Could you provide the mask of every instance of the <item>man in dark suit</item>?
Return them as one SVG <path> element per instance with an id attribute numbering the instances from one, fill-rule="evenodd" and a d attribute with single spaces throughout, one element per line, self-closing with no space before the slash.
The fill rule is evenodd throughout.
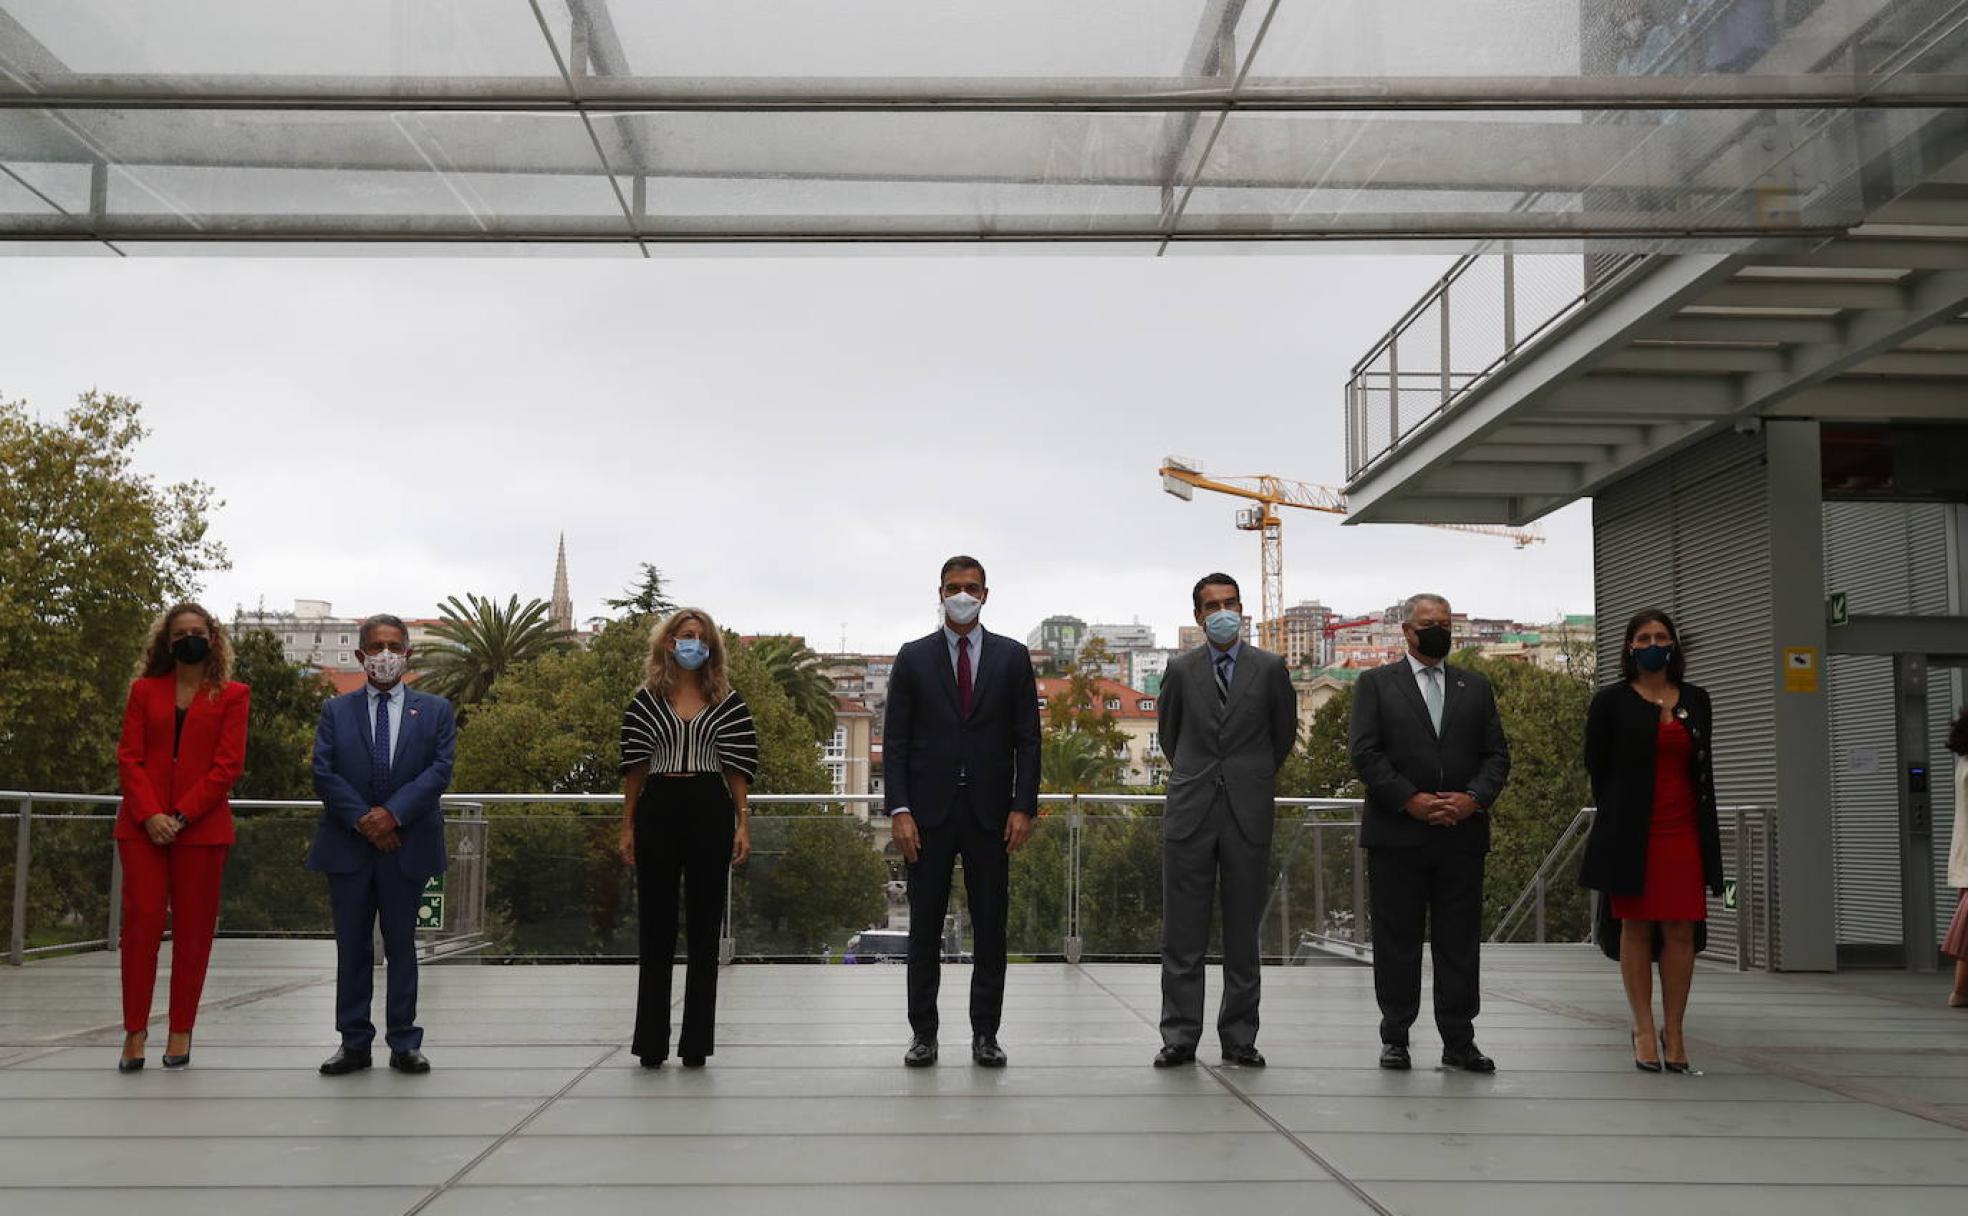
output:
<path id="1" fill-rule="evenodd" d="M 1259 924 L 1268 888 L 1277 771 L 1297 742 L 1296 699 L 1284 659 L 1241 641 L 1243 612 L 1238 585 L 1228 574 L 1212 573 L 1197 582 L 1192 591 L 1193 613 L 1208 640 L 1169 662 L 1158 701 L 1160 746 L 1172 763 L 1163 822 L 1164 943 L 1162 953 L 1162 1047 L 1154 1062 L 1158 1068 L 1194 1063 L 1202 1028 L 1206 957 L 1212 908 L 1220 884 L 1223 916 L 1224 986 L 1217 1024 L 1223 1061 L 1249 1067 L 1265 1066 L 1256 1044 L 1260 982 Z"/>
<path id="2" fill-rule="evenodd" d="M 338 953 L 336 1017 L 342 1045 L 319 1069 L 325 1075 L 339 1075 L 370 1067 L 375 1027 L 370 1018 L 374 961 L 372 935 L 379 918 L 387 963 L 386 1032 L 391 1068 L 408 1073 L 427 1073 L 430 1065 L 421 1052 L 422 1030 L 416 1024 L 417 968 L 415 936 L 418 902 L 426 880 L 446 868 L 446 847 L 440 799 L 452 776 L 455 740 L 455 718 L 449 701 L 408 689 L 402 681 L 411 655 L 406 626 L 395 616 L 377 615 L 361 623 L 357 651 L 368 679 L 365 687 L 324 703 L 313 755 L 314 784 L 324 808 L 306 865 L 327 874 Z"/>
<path id="3" fill-rule="evenodd" d="M 944 562 L 938 584 L 944 624 L 936 632 L 905 645 L 895 658 L 888 688 L 884 728 L 885 799 L 895 842 L 907 865 L 910 923 L 907 982 L 912 1041 L 903 1061 L 913 1068 L 934 1064 L 938 1055 L 940 958 L 954 864 L 961 856 L 974 939 L 970 1013 L 973 1060 L 984 1067 L 1003 1067 L 1008 1059 L 998 1043 L 1006 968 L 1009 856 L 1028 840 L 1038 808 L 1040 728 L 1036 683 L 1027 648 L 1011 639 L 987 633 L 976 621 L 988 593 L 984 568 L 976 559 L 960 555 Z"/>
<path id="4" fill-rule="evenodd" d="M 1450 604 L 1440 596 L 1424 594 L 1406 600 L 1403 630 L 1409 650 L 1404 659 L 1366 672 L 1356 682 L 1350 734 L 1352 764 L 1366 789 L 1361 835 L 1368 856 L 1376 996 L 1381 1010 L 1382 1068 L 1409 1069 L 1408 1033 L 1420 1009 L 1421 955 L 1425 924 L 1434 967 L 1434 1006 L 1445 1066 L 1487 1074 L 1496 1066 L 1474 1043 L 1473 1021 L 1479 1010 L 1478 964 L 1484 868 L 1490 833 L 1487 810 L 1503 791 L 1511 763 L 1492 688 L 1479 673 L 1444 663 L 1452 645 Z"/>

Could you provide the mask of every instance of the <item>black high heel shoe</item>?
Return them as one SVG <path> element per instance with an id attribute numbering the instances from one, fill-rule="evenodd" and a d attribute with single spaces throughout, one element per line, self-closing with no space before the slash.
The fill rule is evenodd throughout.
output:
<path id="1" fill-rule="evenodd" d="M 165 1069 L 180 1069 L 188 1066 L 191 1058 L 190 1051 L 190 1032 L 186 1033 L 186 1052 L 177 1055 L 167 1054 L 162 1056 L 161 1063 Z"/>
<path id="2" fill-rule="evenodd" d="M 145 1066 L 145 1057 L 141 1053 L 133 1058 L 118 1058 L 117 1069 L 119 1073 L 132 1073 L 142 1070 Z M 132 1036 L 126 1035 L 125 1051 L 127 1050 L 128 1042 Z M 147 1034 L 142 1036 L 147 1044 Z"/>
<path id="3" fill-rule="evenodd" d="M 1634 1066 L 1640 1071 L 1657 1074 L 1663 1072 L 1663 1064 L 1658 1060 L 1650 1062 L 1640 1059 L 1637 1054 L 1637 1028 L 1630 1029 L 1630 1040 L 1632 1044 L 1634 1053 Z"/>
<path id="4" fill-rule="evenodd" d="M 1674 1062 L 1666 1060 L 1667 1052 L 1665 1034 L 1663 1030 L 1660 1038 L 1662 1062 L 1666 1072 L 1679 1075 L 1698 1076 L 1702 1075 L 1700 1070 L 1694 1068 L 1689 1061 Z"/>

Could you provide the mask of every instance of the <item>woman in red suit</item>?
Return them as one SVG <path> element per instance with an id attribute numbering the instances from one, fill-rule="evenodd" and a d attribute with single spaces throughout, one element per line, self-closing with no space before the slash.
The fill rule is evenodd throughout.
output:
<path id="1" fill-rule="evenodd" d="M 166 1069 L 185 1066 L 217 922 L 223 867 L 235 834 L 227 797 L 243 767 L 250 693 L 247 685 L 230 681 L 231 651 L 220 622 L 195 602 L 170 607 L 151 630 L 140 677 L 131 684 L 118 752 L 122 798 L 114 833 L 124 874 L 121 961 L 125 1038 L 119 1071 L 142 1069 L 160 944 L 168 916 L 173 934 Z"/>
<path id="2" fill-rule="evenodd" d="M 1616 952 L 1632 1014 L 1634 1062 L 1641 1071 L 1691 1073 L 1682 1028 L 1706 914 L 1705 888 L 1720 895 L 1724 884 L 1712 760 L 1712 706 L 1707 692 L 1683 679 L 1684 657 L 1675 623 L 1665 612 L 1647 609 L 1628 622 L 1621 656 L 1622 682 L 1601 690 L 1592 701 L 1587 720 L 1586 753 L 1597 809 L 1581 868 L 1580 882 L 1607 895 L 1618 928 Z M 1652 1001 L 1652 973 L 1657 960 L 1661 979 L 1663 1026 L 1657 1034 Z"/>

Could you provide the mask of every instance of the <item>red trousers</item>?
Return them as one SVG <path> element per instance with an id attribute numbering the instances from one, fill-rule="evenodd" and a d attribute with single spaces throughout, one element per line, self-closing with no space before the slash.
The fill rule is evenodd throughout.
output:
<path id="1" fill-rule="evenodd" d="M 169 1030 L 174 1033 L 193 1030 L 216 930 L 227 845 L 155 845 L 149 839 L 117 841 L 123 869 L 121 972 L 125 1031 L 132 1034 L 146 1030 L 150 1015 L 160 946 L 168 914 L 173 935 L 170 987 Z"/>

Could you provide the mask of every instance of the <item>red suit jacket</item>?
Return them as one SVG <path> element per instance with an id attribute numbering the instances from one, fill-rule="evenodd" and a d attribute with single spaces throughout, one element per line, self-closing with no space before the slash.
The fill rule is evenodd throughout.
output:
<path id="1" fill-rule="evenodd" d="M 231 844 L 236 836 L 227 795 L 243 771 L 250 691 L 244 683 L 229 682 L 215 700 L 202 688 L 190 704 L 175 761 L 173 757 L 176 699 L 175 674 L 134 680 L 127 701 L 118 753 L 122 797 L 113 836 L 119 839 L 149 839 L 141 824 L 153 814 L 181 813 L 189 821 L 177 838 L 177 844 L 206 845 Z"/>

